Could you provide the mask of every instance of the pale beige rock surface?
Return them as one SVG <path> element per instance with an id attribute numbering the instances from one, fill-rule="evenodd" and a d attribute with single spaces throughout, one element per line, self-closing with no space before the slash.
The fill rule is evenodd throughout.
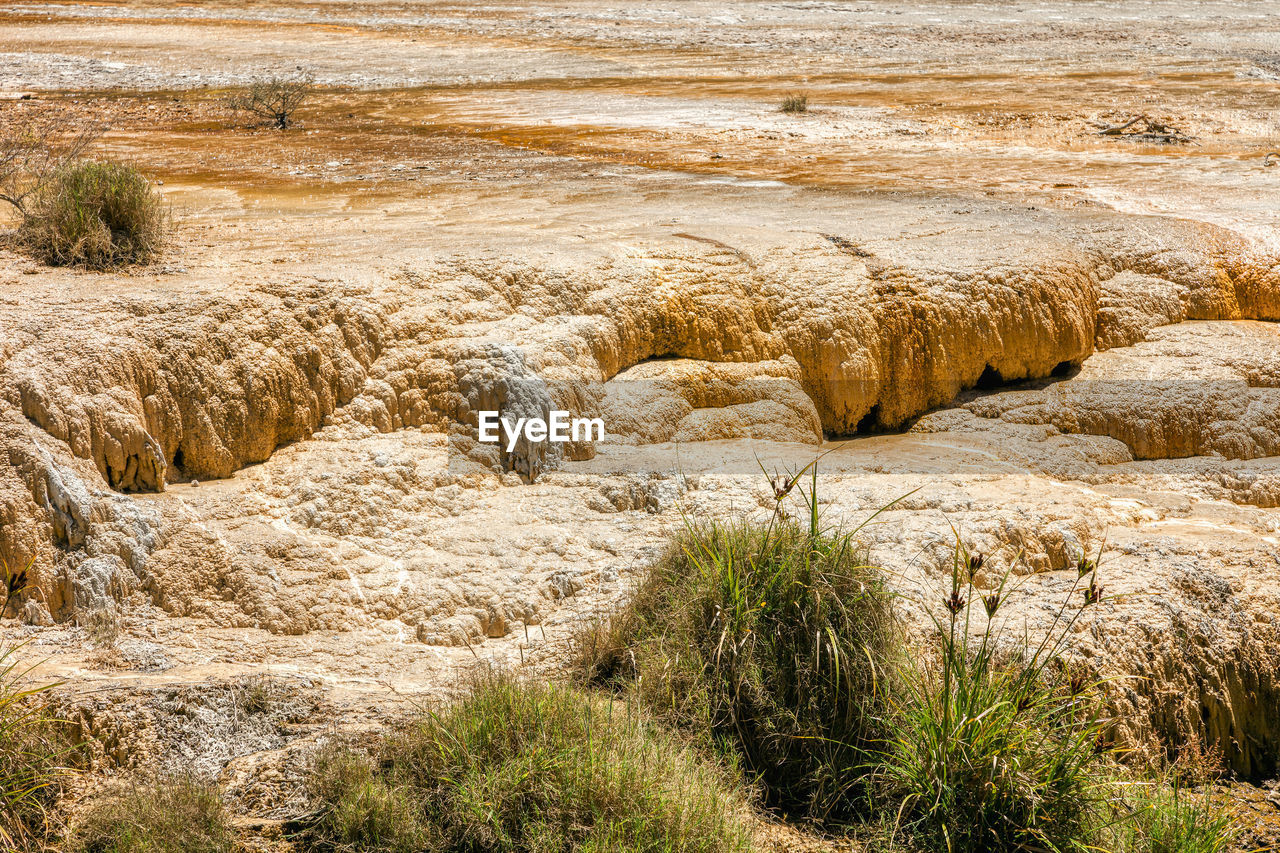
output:
<path id="1" fill-rule="evenodd" d="M 649 4 L 644 11 L 550 2 L 443 13 L 417 4 L 298 4 L 11 8 L 0 15 L 0 85 L 39 92 L 33 103 L 113 116 L 103 147 L 160 177 L 177 214 L 175 243 L 158 267 L 112 275 L 43 269 L 11 252 L 0 254 L 0 504 L 0 558 L 33 567 L 38 590 L 6 626 L 50 676 L 67 677 L 76 720 L 112 745 L 99 760 L 128 766 L 193 760 L 223 772 L 249 809 L 288 811 L 285 778 L 330 719 L 378 721 L 405 695 L 437 695 L 477 658 L 555 670 L 577 625 L 618 603 L 685 512 L 723 518 L 770 512 L 772 497 L 760 468 L 802 467 L 820 451 L 825 517 L 852 524 L 911 492 L 863 531 L 918 626 L 942 586 L 953 528 L 997 570 L 1016 563 L 1020 581 L 1006 618 L 1042 631 L 1075 580 L 1074 560 L 1101 547 L 1108 598 L 1077 625 L 1072 651 L 1114 682 L 1130 745 L 1206 741 L 1248 779 L 1273 777 L 1280 752 L 1280 452 L 1280 262 L 1275 202 L 1280 173 L 1256 162 L 1273 134 L 1268 32 L 1242 4 L 1201 4 L 1177 19 L 1144 4 L 1054 5 L 1067 24 L 1049 28 L 1027 10 L 879 2 L 819 11 L 813 4 Z M 325 86 L 298 131 L 278 135 L 232 126 L 195 85 L 231 83 L 306 47 Z M 1150 108 L 1138 93 L 1175 61 L 1193 71 L 1161 96 L 1203 144 L 1185 151 L 1096 139 L 1088 122 L 1112 111 Z M 478 410 L 529 416 L 556 407 L 606 420 L 606 442 L 501 449 L 474 440 Z M 248 674 L 281 676 L 301 697 L 296 721 L 235 717 L 235 690 Z M 106 654 L 80 622 L 100 610 L 122 613 L 123 638 Z M 814 110 L 793 120 L 776 112 L 779 92 L 811 87 Z M 217 747 L 172 722 L 185 708 L 223 734 Z M 265 21 L 281 30 L 274 48 L 256 39 Z M 689 18 L 703 21 L 698 48 L 687 46 Z M 903 55 L 930 57 L 908 75 Z M 63 96 L 58 89 L 135 91 Z"/>

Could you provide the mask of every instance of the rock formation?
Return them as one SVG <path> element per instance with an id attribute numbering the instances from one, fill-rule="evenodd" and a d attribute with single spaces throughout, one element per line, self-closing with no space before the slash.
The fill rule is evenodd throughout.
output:
<path id="1" fill-rule="evenodd" d="M 1109 599 L 1078 622 L 1071 653 L 1115 685 L 1110 700 L 1128 714 L 1123 743 L 1145 751 L 1192 742 L 1215 746 L 1243 777 L 1274 776 L 1279 749 L 1280 556 L 1280 273 L 1269 180 L 1253 146 L 1271 138 L 1265 33 L 1247 13 L 1153 17 L 1146 6 L 1060 7 L 1068 23 L 1046 29 L 1025 10 L 969 5 L 941 25 L 931 8 L 874 3 L 841 9 L 776 3 L 755 17 L 721 9 L 694 51 L 668 22 L 716 4 L 658 4 L 641 15 L 584 4 L 523 4 L 468 18 L 402 5 L 287 8 L 267 2 L 246 10 L 66 5 L 0 15 L 0 73 L 30 89 L 68 109 L 112 122 L 104 150 L 141 161 L 181 210 L 173 249 L 159 266 L 113 274 L 47 270 L 0 248 L 0 512 L 0 559 L 32 568 L 35 585 L 16 615 L 39 630 L 54 673 L 108 680 L 83 653 L 90 612 L 132 620 L 126 667 L 146 708 L 88 694 L 72 717 L 116 751 L 125 735 L 163 741 L 167 714 L 233 715 L 229 688 L 197 702 L 185 687 L 254 668 L 299 673 L 377 706 L 393 690 L 434 691 L 476 658 L 553 667 L 579 624 L 620 601 L 683 515 L 767 517 L 775 503 L 761 470 L 798 470 L 824 450 L 820 507 L 831 523 L 854 524 L 908 494 L 859 533 L 921 627 L 956 532 L 1020 579 L 1007 618 L 1035 632 L 1071 587 L 1079 554 L 1101 552 Z M 264 21 L 294 55 L 323 56 L 311 113 L 288 135 L 232 126 L 199 85 L 228 86 L 260 72 Z M 1204 148 L 1173 153 L 1095 136 L 1086 120 L 1175 61 L 1194 67 L 1213 57 L 1214 110 L 1194 85 L 1166 92 Z M 478 412 L 542 418 L 554 408 L 605 419 L 605 442 L 479 442 Z M 1119 50 L 1135 72 L 1097 87 L 1055 70 Z M 814 82 L 813 110 L 801 116 L 777 112 L 774 73 Z M 274 751 L 274 729 L 253 719 L 233 736 Z M 904 75 L 903 44 L 933 63 Z"/>

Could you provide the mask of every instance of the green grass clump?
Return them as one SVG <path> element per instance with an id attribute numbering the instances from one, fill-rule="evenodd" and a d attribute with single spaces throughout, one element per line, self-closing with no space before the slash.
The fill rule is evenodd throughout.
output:
<path id="1" fill-rule="evenodd" d="M 14 656 L 16 647 L 0 647 L 0 849 L 13 850 L 34 849 L 49 827 L 50 811 L 65 769 L 60 762 L 66 751 L 64 740 L 40 695 L 48 687 L 26 688 L 22 683 L 27 672 L 18 669 Z"/>
<path id="2" fill-rule="evenodd" d="M 216 785 L 190 776 L 160 776 L 151 781 L 134 785 L 107 797 L 90 810 L 77 828 L 75 849 L 87 853 L 231 853 L 235 848 L 234 834 Z"/>
<path id="3" fill-rule="evenodd" d="M 329 746 L 318 754 L 311 776 L 311 790 L 320 807 L 312 833 L 312 844 L 320 848 L 398 853 L 434 851 L 747 851 L 752 843 L 744 791 L 725 771 L 715 767 L 627 708 L 596 700 L 571 688 L 521 682 L 510 676 L 491 674 L 479 679 L 466 699 L 437 713 L 426 712 L 388 740 L 374 758 L 340 746 Z"/>
<path id="4" fill-rule="evenodd" d="M 626 609 L 581 639 L 580 665 L 588 679 L 636 692 L 649 710 L 674 725 L 699 732 L 730 749 L 762 787 L 767 802 L 792 814 L 824 821 L 854 817 L 866 808 L 863 766 L 881 738 L 890 670 L 899 635 L 890 599 L 852 534 L 822 530 L 811 491 L 809 522 L 803 525 L 778 511 L 768 523 L 690 523 L 651 570 Z M 795 484 L 798 475 L 777 485 L 778 503 Z"/>
<path id="5" fill-rule="evenodd" d="M 807 112 L 808 108 L 808 99 L 806 95 L 802 94 L 788 94 L 783 100 L 780 108 L 781 112 L 794 114 Z"/>
<path id="6" fill-rule="evenodd" d="M 1005 579 L 984 596 L 974 582 L 984 560 L 956 546 L 950 595 L 941 602 L 948 615 L 936 623 L 938 639 L 937 660 L 908 658 L 889 719 L 890 739 L 874 770 L 881 796 L 895 808 L 901 828 L 920 845 L 960 853 L 1000 850 L 1088 850 L 1106 798 L 1109 770 L 1103 742 L 1105 725 L 1092 683 L 1060 662 L 1071 626 L 1086 607 L 1096 604 L 1102 588 L 1091 581 L 1092 599 L 1076 608 L 1071 590 L 1046 638 L 1037 645 L 1003 644 L 998 614 L 1007 594 Z M 1081 566 L 1092 571 L 1093 561 L 1081 560 Z"/>
<path id="7" fill-rule="evenodd" d="M 851 533 L 831 532 L 820 525 L 815 464 L 812 486 L 798 490 L 808 515 L 798 522 L 782 510 L 801 475 L 774 478 L 775 513 L 767 523 L 716 524 L 689 520 L 622 610 L 581 635 L 577 666 L 587 681 L 611 686 L 627 697 L 635 697 L 660 719 L 717 745 L 759 783 L 767 801 L 788 813 L 849 830 L 881 849 L 959 853 L 1085 853 L 1222 853 L 1231 842 L 1231 818 L 1206 797 L 1189 798 L 1164 778 L 1146 774 L 1131 782 L 1107 743 L 1110 722 L 1103 714 L 1105 690 L 1073 658 L 1069 643 L 1080 618 L 1104 602 L 1097 559 L 1079 558 L 1075 582 L 1038 640 L 1004 630 L 1012 569 L 993 579 L 980 554 L 968 554 L 957 535 L 949 585 L 925 611 L 935 613 L 931 643 L 905 650 L 891 599 Z M 1126 799 L 1140 787 L 1153 791 L 1140 806 Z"/>
<path id="8" fill-rule="evenodd" d="M 35 257 L 51 265 L 72 265 L 95 269 L 108 269 L 126 264 L 147 262 L 158 251 L 164 236 L 166 217 L 162 201 L 146 179 L 134 167 L 114 162 L 83 161 L 66 167 L 38 192 L 18 232 L 18 239 Z"/>
<path id="9" fill-rule="evenodd" d="M 398 783 L 393 777 L 397 774 L 377 771 L 370 757 L 336 741 L 331 741 L 316 753 L 310 775 L 311 794 L 322 807 L 321 817 L 312 832 L 319 846 L 396 853 L 415 853 L 431 847 L 431 836 L 420 805 L 412 800 L 412 786 Z"/>
<path id="10" fill-rule="evenodd" d="M 1111 721 L 1105 717 L 1101 683 L 1068 662 L 1076 622 L 1104 600 L 1097 559 L 1079 558 L 1075 581 L 1040 641 L 1007 638 L 1000 614 L 1010 594 L 1008 572 L 985 591 L 976 582 L 985 561 L 956 544 L 949 594 L 939 602 L 947 616 L 935 620 L 937 655 L 904 656 L 888 721 L 887 746 L 871 767 L 882 806 L 896 815 L 894 830 L 915 848 L 963 853 L 990 851 L 1110 851 L 1114 853 L 1225 853 L 1235 837 L 1231 815 L 1208 794 L 1192 795 L 1181 784 L 1181 773 L 1188 769 L 1206 779 L 1217 763 L 1210 755 L 1191 756 L 1164 773 L 1125 771 L 1106 744 Z"/>
<path id="11" fill-rule="evenodd" d="M 1113 823 L 1105 848 L 1120 853 L 1226 853 L 1234 848 L 1240 834 L 1230 810 L 1214 797 L 1210 785 L 1188 786 L 1179 769 L 1175 767 L 1164 779 L 1145 780 L 1139 777 L 1116 786 L 1125 790 L 1118 807 L 1125 813 L 1125 819 Z"/>
<path id="12" fill-rule="evenodd" d="M 1224 853 L 1234 838 L 1231 815 L 1207 796 L 1188 797 L 1179 784 L 1179 773 L 1188 768 L 1204 776 L 1215 763 L 1208 754 L 1193 755 L 1165 775 L 1124 771 L 1107 745 L 1111 720 L 1104 715 L 1103 683 L 1093 679 L 1080 662 L 1072 663 L 1071 642 L 1080 618 L 1104 602 L 1098 558 L 1079 557 L 1075 580 L 1039 640 L 1006 634 L 1003 612 L 1010 596 L 1010 568 L 989 585 L 983 580 L 984 556 L 967 552 L 957 535 L 948 587 L 929 611 L 945 615 L 933 617 L 935 649 L 902 657 L 894 680 L 883 748 L 866 766 L 882 815 L 893 814 L 888 834 L 909 849 L 961 853 L 1008 851 L 1047 853 Z"/>

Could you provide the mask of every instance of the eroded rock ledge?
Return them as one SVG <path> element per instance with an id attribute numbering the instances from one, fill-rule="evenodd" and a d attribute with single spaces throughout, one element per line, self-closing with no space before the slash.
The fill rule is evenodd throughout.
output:
<path id="1" fill-rule="evenodd" d="M 941 432 L 1001 451 L 978 470 L 1019 457 L 1028 468 L 1081 483 L 1115 483 L 1102 467 L 1210 453 L 1246 460 L 1276 454 L 1280 347 L 1266 326 L 1186 322 L 1280 318 L 1280 277 L 1274 257 L 1219 229 L 1175 221 L 967 206 L 963 215 L 899 199 L 893 220 L 919 223 L 892 229 L 877 200 L 863 200 L 815 231 L 719 225 L 645 232 L 604 244 L 433 253 L 359 285 L 279 281 L 190 293 L 132 286 L 129 294 L 76 297 L 35 289 L 0 305 L 0 446 L 9 462 L 0 472 L 0 555 L 18 565 L 35 555 L 39 596 L 23 614 L 29 621 L 56 620 L 138 594 L 166 613 L 286 635 L 372 626 L 422 643 L 463 646 L 534 625 L 586 583 L 572 566 L 603 561 L 599 577 L 643 560 L 658 527 L 616 544 L 609 513 L 663 510 L 691 486 L 682 475 L 547 475 L 557 462 L 528 444 L 509 454 L 474 442 L 475 413 L 483 408 L 528 415 L 555 407 L 606 418 L 616 446 L 742 438 L 813 444 L 831 436 L 901 428 L 977 385 L 988 392 L 915 422 L 914 434 Z M 1144 611 L 1103 659 L 1177 692 L 1140 688 L 1121 697 L 1150 722 L 1133 740 L 1201 738 L 1231 747 L 1232 765 L 1249 774 L 1275 760 L 1274 624 L 1222 622 L 1200 643 L 1193 619 L 1210 611 L 1198 603 L 1183 615 Z M 1047 525 L 990 519 L 994 547 L 1022 548 L 1035 572 L 1055 572 L 1120 518 L 1091 504 Z M 526 510 L 552 516 L 570 509 L 602 514 L 599 525 L 581 524 L 582 545 L 548 534 L 545 542 L 463 539 L 446 555 L 433 551 L 434 520 L 464 515 L 480 528 Z M 1280 492 L 1271 469 L 1216 467 L 1219 493 L 1245 501 Z M 545 483 L 527 490 L 531 500 L 572 491 L 574 504 L 525 510 L 493 496 L 495 469 Z M 940 531 L 950 514 L 1009 499 L 955 494 L 923 505 Z M 134 496 L 202 479 L 200 506 Z M 327 458 L 322 475 L 280 446 L 314 437 Z M 247 490 L 217 491 L 216 480 L 270 458 Z M 1200 390 L 1187 396 L 1152 382 L 1152 364 Z M 741 509 L 740 486 L 718 511 L 710 482 L 696 496 L 714 512 Z M 1071 380 L 1007 391 L 1005 384 L 1066 372 Z M 1188 467 L 1141 473 L 1180 488 Z M 395 451 L 376 442 L 408 429 L 419 437 Z M 1163 645 L 1129 635 L 1139 629 L 1174 638 Z M 589 460 L 592 446 L 568 446 L 569 459 Z"/>
<path id="2" fill-rule="evenodd" d="M 53 294 L 32 293 L 1 307 L 6 331 L 0 353 L 4 446 L 9 458 L 0 551 L 16 562 L 51 544 L 70 554 L 85 547 L 104 491 L 160 491 L 169 482 L 222 477 L 269 456 L 277 446 L 309 436 L 327 419 L 388 431 L 417 426 L 473 425 L 479 408 L 602 408 L 615 414 L 613 429 L 632 441 L 767 434 L 806 441 L 873 428 L 894 428 L 983 381 L 1042 377 L 1082 361 L 1098 348 L 1132 344 L 1159 325 L 1191 319 L 1280 318 L 1280 267 L 1239 237 L 1201 224 L 975 208 L 945 218 L 929 208 L 930 227 L 885 234 L 872 205 L 830 225 L 851 236 L 708 226 L 697 234 L 638 235 L 638 242 L 523 256 L 439 256 L 408 275 L 362 287 L 278 284 L 223 294 L 141 294 L 57 303 Z M 1247 457 L 1273 453 L 1275 428 L 1257 395 L 1240 383 L 1219 397 L 1248 410 L 1239 434 L 1218 430 L 1221 418 L 1202 417 L 1191 431 L 1164 427 L 1180 419 L 1153 387 L 1154 416 L 1012 399 L 977 412 L 1115 436 L 1147 459 L 1212 451 Z M 545 465 L 538 448 L 526 448 L 499 463 L 530 478 Z M 1266 385 L 1275 381 L 1267 359 L 1248 374 Z"/>

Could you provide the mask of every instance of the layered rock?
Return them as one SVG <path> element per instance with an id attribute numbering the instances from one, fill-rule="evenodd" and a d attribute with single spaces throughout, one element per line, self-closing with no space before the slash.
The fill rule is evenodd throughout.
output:
<path id="1" fill-rule="evenodd" d="M 901 554 L 918 554 L 957 521 L 982 547 L 1019 553 L 1027 572 L 1051 580 L 1118 526 L 1151 534 L 1171 510 L 1149 506 L 1149 488 L 1196 489 L 1200 499 L 1274 501 L 1271 469 L 1245 460 L 1275 454 L 1279 339 L 1268 325 L 1238 322 L 1280 314 L 1274 258 L 1208 226 L 1059 213 L 1015 214 L 997 204 L 951 216 L 924 202 L 900 202 L 919 222 L 892 227 L 875 199 L 814 231 L 716 225 L 546 253 L 527 246 L 500 256 L 459 251 L 419 261 L 420 273 L 371 278 L 355 286 L 271 281 L 214 292 L 85 294 L 62 304 L 39 287 L 0 307 L 6 330 L 0 349 L 0 446 L 10 462 L 0 474 L 0 554 L 13 565 L 36 556 L 33 622 L 141 600 L 175 618 L 286 637 L 358 628 L 429 645 L 474 647 L 559 620 L 582 589 L 614 590 L 653 553 L 677 504 L 715 517 L 770 506 L 753 462 L 729 479 L 670 469 L 743 441 L 803 449 L 834 436 L 910 426 L 919 447 L 871 459 L 823 502 L 836 517 L 869 510 L 920 485 L 945 480 L 951 492 L 895 508 Z M 1159 675 L 1161 686 L 1121 696 L 1145 721 L 1125 736 L 1136 744 L 1198 737 L 1231 748 L 1231 763 L 1248 774 L 1274 760 L 1274 715 L 1268 711 L 1276 597 L 1270 590 L 1216 623 L 1204 644 L 1167 633 L 1183 621 L 1218 617 L 1189 590 L 1171 599 L 1181 614 L 1127 604 L 1088 647 L 1102 670 Z M 553 407 L 605 418 L 609 441 L 552 448 L 526 442 L 510 450 L 475 440 L 478 411 L 542 417 Z M 1134 579 L 1135 594 L 1161 588 L 1172 570 L 1152 560 Z M 1162 461 L 1208 453 L 1239 459 L 1236 463 Z M 1143 496 L 1120 510 L 1108 491 L 1127 488 Z M 893 472 L 886 485 L 866 493 L 867 472 Z M 1185 533 L 1176 553 L 1196 553 L 1199 541 Z M 1026 604 L 1030 615 L 1053 589 L 1045 585 Z M 915 459 L 942 460 L 914 473 L 900 468 Z M 1156 647 L 1141 632 L 1174 638 Z"/>
<path id="2" fill-rule="evenodd" d="M 0 380 L 8 455 L 4 556 L 14 562 L 56 546 L 67 564 L 96 547 L 92 520 L 113 492 L 161 491 L 167 482 L 224 477 L 333 421 L 387 431 L 421 426 L 466 432 L 482 408 L 534 416 L 558 405 L 586 414 L 608 413 L 618 439 L 639 442 L 765 436 L 807 441 L 874 428 L 894 428 L 977 384 L 1046 376 L 1167 320 L 1277 316 L 1280 310 L 1275 262 L 1229 234 L 1198 225 L 1047 214 L 1014 217 L 998 205 L 952 218 L 922 207 L 937 227 L 887 231 L 874 204 L 832 224 L 859 239 L 801 232 L 708 227 L 705 239 L 685 233 L 645 238 L 643 253 L 604 246 L 536 258 L 445 257 L 411 278 L 352 287 L 280 284 L 223 295 L 141 293 L 75 300 L 51 311 L 39 293 L 3 308 L 6 325 Z M 1118 438 L 1142 458 L 1214 453 L 1243 458 L 1274 453 L 1275 427 L 1269 359 L 1255 354 L 1202 385 L 1168 388 L 1134 380 L 1125 396 L 1106 383 L 985 400 L 969 407 L 980 414 Z M 472 443 L 467 455 L 532 480 L 547 466 L 546 446 L 482 447 Z M 51 608 L 61 613 L 72 598 L 48 590 Z M 590 447 L 569 448 L 569 459 L 590 456 Z"/>

